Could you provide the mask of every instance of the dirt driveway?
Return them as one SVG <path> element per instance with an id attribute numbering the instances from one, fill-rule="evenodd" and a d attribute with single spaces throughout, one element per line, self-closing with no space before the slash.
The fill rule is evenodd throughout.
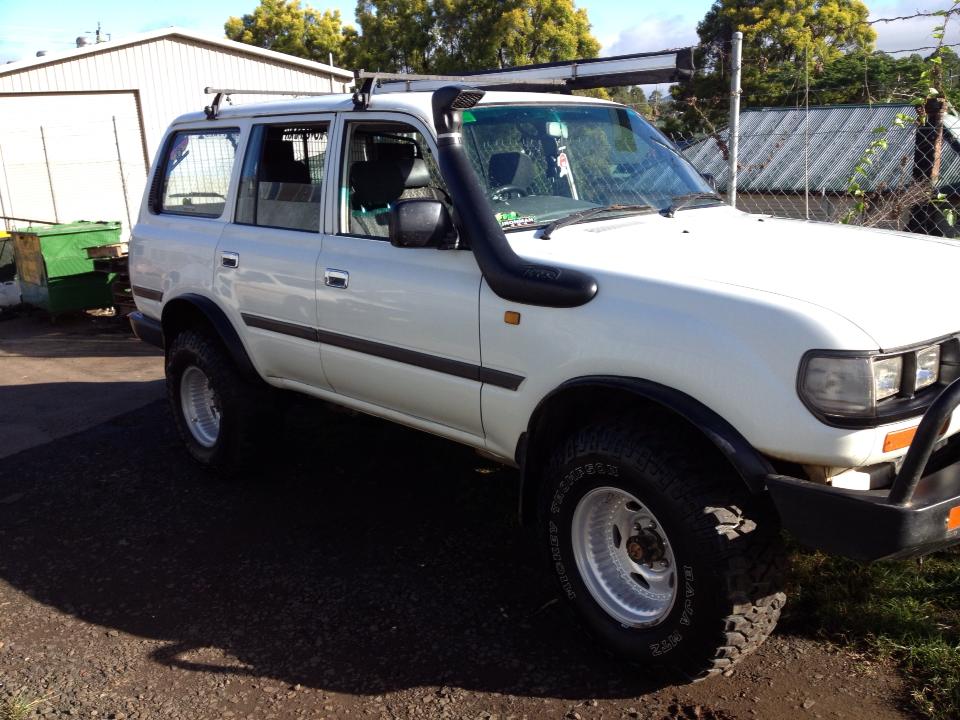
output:
<path id="1" fill-rule="evenodd" d="M 6 697 L 45 698 L 35 709 L 42 717 L 131 718 L 582 718 L 712 718 L 744 720 L 752 718 L 902 718 L 903 686 L 895 671 L 816 641 L 789 623 L 732 676 L 685 687 L 609 659 L 573 631 L 537 554 L 516 519 L 516 473 L 492 466 L 459 446 L 369 418 L 347 416 L 306 401 L 291 408 L 282 444 L 264 450 L 273 460 L 242 482 L 225 484 L 198 471 L 182 451 L 163 402 L 155 401 L 75 434 L 18 453 L 0 461 L 0 703 Z M 57 371 L 69 377 L 72 365 L 52 352 L 46 356 L 50 391 L 58 389 Z M 99 379 L 97 397 L 122 397 L 127 378 Z M 0 395 L 17 390 L 0 358 Z M 128 360 L 148 374 L 158 358 L 149 355 Z"/>

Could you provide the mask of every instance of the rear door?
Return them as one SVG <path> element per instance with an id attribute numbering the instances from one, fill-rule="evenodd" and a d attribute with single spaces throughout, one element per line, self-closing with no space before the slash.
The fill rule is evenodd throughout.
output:
<path id="1" fill-rule="evenodd" d="M 321 367 L 317 340 L 316 269 L 321 247 L 321 219 L 324 214 L 324 189 L 327 171 L 327 147 L 333 116 L 328 114 L 286 118 L 281 122 L 252 123 L 246 145 L 233 220 L 224 229 L 217 250 L 214 291 L 224 307 L 229 309 L 237 326 L 244 325 L 248 348 L 261 372 L 270 377 L 286 379 L 321 388 L 330 389 Z"/>

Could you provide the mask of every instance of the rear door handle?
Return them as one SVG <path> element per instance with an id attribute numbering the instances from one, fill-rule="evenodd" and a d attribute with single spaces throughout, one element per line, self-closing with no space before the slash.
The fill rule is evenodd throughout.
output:
<path id="1" fill-rule="evenodd" d="M 221 252 L 221 266 L 228 268 L 237 268 L 239 265 L 239 254 L 234 252 L 226 252 Z"/>
<path id="2" fill-rule="evenodd" d="M 349 274 L 347 271 L 330 268 L 325 269 L 324 279 L 325 284 L 330 287 L 341 289 L 347 289 L 349 282 Z"/>

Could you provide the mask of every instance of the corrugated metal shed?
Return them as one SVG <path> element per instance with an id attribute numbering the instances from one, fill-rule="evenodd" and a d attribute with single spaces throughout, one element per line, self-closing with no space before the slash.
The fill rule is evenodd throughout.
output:
<path id="1" fill-rule="evenodd" d="M 136 219 L 147 169 L 171 120 L 182 114 L 202 110 L 213 98 L 202 93 L 206 86 L 264 90 L 289 90 L 292 95 L 304 92 L 342 92 L 354 81 L 351 71 L 220 38 L 207 37 L 185 29 L 168 28 L 0 66 L 0 215 L 45 220 L 123 220 L 125 233 Z M 233 97 L 234 102 L 263 100 L 254 94 Z"/>
<path id="2" fill-rule="evenodd" d="M 899 113 L 912 119 L 916 117 L 915 107 L 905 104 L 878 104 L 870 106 L 859 105 L 810 107 L 808 126 L 803 108 L 775 108 L 742 110 L 739 152 L 738 193 L 803 193 L 807 174 L 811 193 L 844 193 L 854 169 L 871 143 L 879 137 L 887 137 L 888 148 L 877 152 L 865 178 L 859 182 L 865 191 L 871 192 L 903 187 L 911 183 L 914 157 L 915 123 L 900 129 L 893 124 Z M 724 152 L 714 138 L 707 138 L 683 148 L 683 153 L 701 172 L 714 175 L 720 188 L 725 191 L 730 171 Z M 943 144 L 940 186 L 960 184 L 960 143 Z M 944 119 L 945 131 L 957 138 L 960 127 L 960 118 L 949 115 Z M 728 140 L 728 129 L 724 129 L 718 134 L 724 145 Z M 880 127 L 888 128 L 886 133 L 874 133 Z"/>
<path id="3" fill-rule="evenodd" d="M 202 93 L 206 86 L 319 92 L 330 91 L 342 92 L 353 80 L 352 73 L 343 69 L 220 38 L 211 38 L 181 28 L 166 28 L 129 37 L 0 66 L 0 93 L 66 93 L 90 91 L 138 90 L 147 152 L 152 157 L 163 132 L 171 120 L 183 113 L 200 109 L 211 100 Z"/>

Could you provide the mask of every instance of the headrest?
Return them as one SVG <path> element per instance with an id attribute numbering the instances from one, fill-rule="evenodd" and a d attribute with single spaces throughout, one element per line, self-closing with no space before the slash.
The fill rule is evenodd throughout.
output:
<path id="1" fill-rule="evenodd" d="M 293 143 L 284 141 L 282 135 L 267 132 L 264 144 L 264 156 L 268 162 L 295 161 Z"/>
<path id="2" fill-rule="evenodd" d="M 411 142 L 384 142 L 382 143 L 374 143 L 375 155 L 378 160 L 393 160 L 412 159 L 416 157 L 416 145 Z"/>
<path id="3" fill-rule="evenodd" d="M 528 188 L 533 178 L 534 170 L 532 161 L 529 156 L 518 152 L 495 153 L 489 159 L 489 184 L 491 188 L 497 188 L 505 186 L 514 186 L 524 189 Z"/>
<path id="4" fill-rule="evenodd" d="M 350 168 L 350 184 L 353 189 L 353 203 L 367 207 L 379 207 L 398 200 L 405 189 L 430 186 L 430 176 L 425 162 L 421 159 L 408 159 L 406 160 L 383 160 L 356 162 Z"/>

